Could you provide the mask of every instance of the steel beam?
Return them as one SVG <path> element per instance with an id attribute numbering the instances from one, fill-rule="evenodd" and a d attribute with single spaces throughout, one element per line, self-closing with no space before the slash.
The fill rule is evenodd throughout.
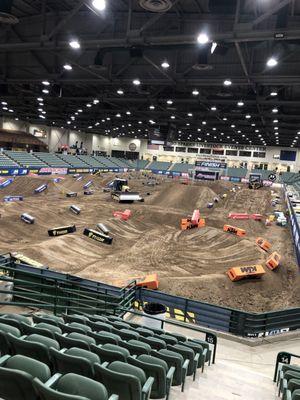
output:
<path id="1" fill-rule="evenodd" d="M 260 23 L 264 21 L 272 15 L 279 11 L 281 9 L 291 3 L 291 0 L 283 0 L 276 5 L 270 5 L 270 10 L 256 18 L 252 23 L 252 27 L 254 27 Z"/>

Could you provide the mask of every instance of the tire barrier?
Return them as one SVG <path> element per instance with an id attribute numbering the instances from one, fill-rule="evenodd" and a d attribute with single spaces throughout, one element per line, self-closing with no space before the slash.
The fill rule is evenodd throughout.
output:
<path id="1" fill-rule="evenodd" d="M 91 180 L 87 182 L 83 187 L 83 189 L 88 189 L 92 184 L 93 186 L 93 181 Z"/>
<path id="2" fill-rule="evenodd" d="M 127 209 L 123 212 L 117 211 L 113 212 L 113 216 L 121 219 L 125 221 L 127 221 L 132 215 L 131 211 Z"/>
<path id="3" fill-rule="evenodd" d="M 273 252 L 268 258 L 266 262 L 266 266 L 271 270 L 277 269 L 279 265 L 281 260 L 281 256 L 277 252 Z"/>
<path id="4" fill-rule="evenodd" d="M 12 183 L 13 183 L 14 179 L 10 178 L 12 179 L 7 179 L 4 181 L 0 183 L 0 189 L 3 188 L 7 187 L 8 186 Z"/>
<path id="5" fill-rule="evenodd" d="M 5 196 L 3 199 L 4 202 L 10 202 L 23 201 L 24 199 L 24 197 L 22 196 Z"/>
<path id="6" fill-rule="evenodd" d="M 94 191 L 92 190 L 85 190 L 84 193 L 84 195 L 93 195 L 94 193 Z"/>
<path id="7" fill-rule="evenodd" d="M 78 207 L 74 205 L 71 205 L 69 209 L 70 209 L 70 211 L 77 215 L 79 215 L 81 213 L 81 209 Z"/>
<path id="8" fill-rule="evenodd" d="M 74 225 L 68 225 L 70 226 L 65 226 L 53 228 L 48 230 L 48 235 L 52 237 L 54 237 L 76 232 L 76 226 Z"/>
<path id="9" fill-rule="evenodd" d="M 155 274 L 147 275 L 142 278 L 136 278 L 137 281 L 136 286 L 139 287 L 145 288 L 147 289 L 156 290 L 159 288 L 159 284 L 158 277 L 157 273 L 153 273 Z"/>
<path id="10" fill-rule="evenodd" d="M 77 192 L 68 192 L 70 193 L 66 193 L 66 197 L 70 198 L 75 197 L 77 197 Z"/>
<path id="11" fill-rule="evenodd" d="M 207 208 L 211 209 L 212 207 L 213 209 L 214 204 L 215 203 L 207 203 Z"/>
<path id="12" fill-rule="evenodd" d="M 98 230 L 102 232 L 107 235 L 109 234 L 109 230 L 104 224 L 100 223 L 99 222 L 96 226 Z"/>
<path id="13" fill-rule="evenodd" d="M 256 214 L 238 213 L 229 213 L 228 218 L 239 220 L 245 220 L 252 219 L 256 221 L 261 221 L 263 217 L 261 214 Z"/>
<path id="14" fill-rule="evenodd" d="M 255 242 L 256 242 L 257 245 L 262 249 L 267 252 L 271 249 L 271 244 L 266 240 L 264 238 L 258 237 Z"/>
<path id="15" fill-rule="evenodd" d="M 21 216 L 21 220 L 26 223 L 29 224 L 34 224 L 35 220 L 36 219 L 32 216 L 26 213 L 23 213 Z"/>
<path id="16" fill-rule="evenodd" d="M 92 239 L 102 243 L 108 244 L 112 244 L 113 238 L 103 233 L 92 229 L 86 228 L 85 228 L 83 232 L 84 235 Z"/>
<path id="17" fill-rule="evenodd" d="M 265 274 L 265 271 L 262 265 L 253 265 L 255 266 L 236 267 L 232 268 L 227 271 L 228 276 L 231 281 L 235 282 L 239 281 L 243 279 L 260 278 Z"/>
<path id="18" fill-rule="evenodd" d="M 246 235 L 246 231 L 242 229 L 232 226 L 228 225 L 224 225 L 223 229 L 225 233 L 226 232 L 231 233 L 241 237 Z"/>
<path id="19" fill-rule="evenodd" d="M 215 202 L 213 203 L 218 203 L 219 202 L 219 198 L 218 197 L 214 197 L 213 201 Z"/>
<path id="20" fill-rule="evenodd" d="M 48 185 L 46 184 L 44 184 L 40 186 L 34 190 L 34 193 L 41 193 L 45 191 L 48 187 Z"/>
<path id="21" fill-rule="evenodd" d="M 63 178 L 57 177 L 59 178 L 54 178 L 53 181 L 55 183 L 57 183 L 61 182 Z"/>

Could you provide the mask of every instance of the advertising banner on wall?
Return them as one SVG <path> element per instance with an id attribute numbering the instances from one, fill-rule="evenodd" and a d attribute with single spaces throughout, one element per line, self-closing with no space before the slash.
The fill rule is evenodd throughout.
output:
<path id="1" fill-rule="evenodd" d="M 8 168 L 6 169 L 0 169 L 0 175 L 3 176 L 12 176 L 27 175 L 29 171 L 28 169 L 20 168 Z"/>
<path id="2" fill-rule="evenodd" d="M 208 168 L 225 169 L 227 168 L 227 163 L 222 162 L 206 161 L 201 161 L 197 160 L 195 164 L 196 167 L 199 167 L 204 168 L 202 167 Z"/>
<path id="3" fill-rule="evenodd" d="M 68 168 L 59 168 L 45 167 L 47 168 L 42 168 L 39 170 L 39 174 L 49 174 L 66 175 L 68 172 Z"/>

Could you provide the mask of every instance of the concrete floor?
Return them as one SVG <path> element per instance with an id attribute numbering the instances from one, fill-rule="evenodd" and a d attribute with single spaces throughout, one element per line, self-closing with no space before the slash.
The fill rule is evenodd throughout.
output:
<path id="1" fill-rule="evenodd" d="M 267 343 L 254 347 L 222 338 L 218 338 L 218 342 L 216 359 L 216 363 L 210 367 L 206 368 L 204 374 L 199 373 L 195 383 L 189 376 L 185 391 L 183 395 L 178 388 L 172 388 L 170 400 L 232 400 L 236 399 L 245 400 L 278 400 L 276 386 L 273 382 L 273 377 L 277 353 L 281 351 L 286 351 L 300 355 L 300 332 L 299 335 L 295 338 L 273 343 Z M 203 334 L 169 325 L 167 330 L 185 334 L 190 337 L 198 338 L 203 338 Z"/>

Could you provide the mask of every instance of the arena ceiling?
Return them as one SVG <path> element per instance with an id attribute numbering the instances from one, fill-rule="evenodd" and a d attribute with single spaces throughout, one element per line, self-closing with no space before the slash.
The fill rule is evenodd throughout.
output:
<path id="1" fill-rule="evenodd" d="M 234 144 L 271 145 L 300 147 L 300 97 L 300 0 L 106 0 L 106 8 L 101 10 L 104 0 L 0 0 L 0 112 L 5 116 L 61 127 L 116 136 L 120 135 L 147 138 L 154 126 L 172 124 L 176 140 L 218 142 Z M 79 43 L 78 49 L 70 47 L 71 41 Z"/>

